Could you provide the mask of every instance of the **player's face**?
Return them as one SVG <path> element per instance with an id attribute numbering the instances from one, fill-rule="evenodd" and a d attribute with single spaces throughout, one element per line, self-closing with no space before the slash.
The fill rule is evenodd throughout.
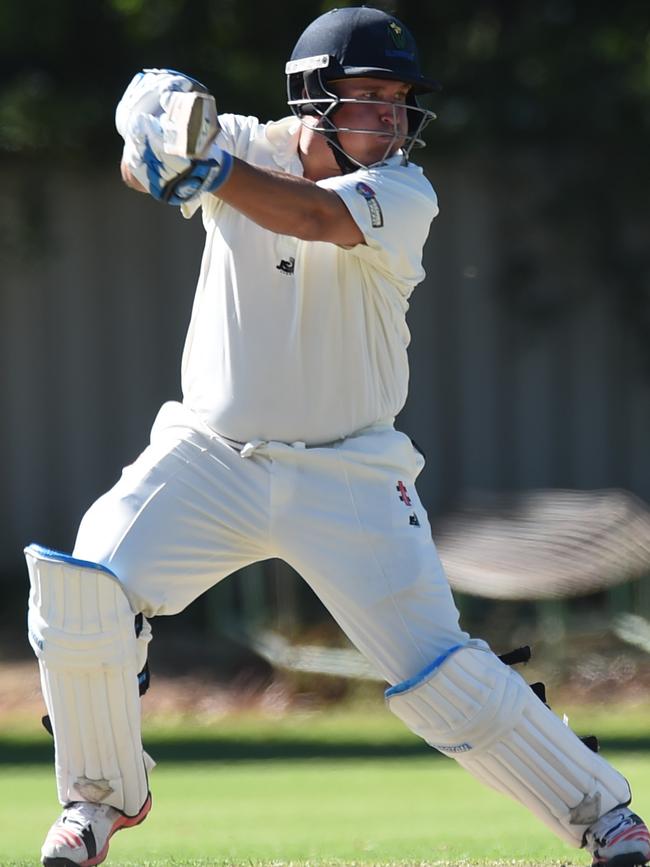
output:
<path id="1" fill-rule="evenodd" d="M 339 129 L 338 138 L 342 148 L 361 164 L 370 165 L 394 154 L 403 145 L 408 129 L 407 109 L 405 102 L 411 86 L 404 83 L 369 77 L 338 80 L 332 83 L 332 88 L 342 100 L 356 100 L 352 102 L 342 102 L 332 120 Z"/>

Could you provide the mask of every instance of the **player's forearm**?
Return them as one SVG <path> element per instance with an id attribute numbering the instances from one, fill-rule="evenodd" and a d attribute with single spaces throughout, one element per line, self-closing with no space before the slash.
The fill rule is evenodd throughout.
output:
<path id="1" fill-rule="evenodd" d="M 294 175 L 258 168 L 236 159 L 230 176 L 215 194 L 259 225 L 276 233 L 292 236 L 305 240 L 321 240 L 349 246 L 364 242 L 364 237 L 341 199 L 333 192 L 320 187 L 312 181 Z"/>

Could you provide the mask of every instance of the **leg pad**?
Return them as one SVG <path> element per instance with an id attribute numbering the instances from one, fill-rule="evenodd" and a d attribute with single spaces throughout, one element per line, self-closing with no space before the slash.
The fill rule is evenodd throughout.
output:
<path id="1" fill-rule="evenodd" d="M 154 765 L 142 750 L 140 731 L 140 708 L 137 677 L 142 656 L 135 633 L 133 612 L 118 579 L 107 568 L 31 544 L 25 551 L 31 583 L 29 609 L 29 639 L 40 665 L 42 688 L 55 739 L 57 787 L 60 803 L 83 800 L 110 804 L 130 816 L 138 814 L 148 795 L 147 767 Z"/>
<path id="2" fill-rule="evenodd" d="M 520 676 L 496 657 L 483 642 L 473 641 L 453 648 L 414 678 L 387 690 L 386 696 L 391 710 L 432 746 L 455 759 L 482 782 L 524 804 L 562 838 L 573 845 L 582 846 L 585 831 L 598 818 L 615 807 L 629 802 L 631 795 L 627 781 L 604 760 L 589 749 L 554 713 L 539 700 Z"/>

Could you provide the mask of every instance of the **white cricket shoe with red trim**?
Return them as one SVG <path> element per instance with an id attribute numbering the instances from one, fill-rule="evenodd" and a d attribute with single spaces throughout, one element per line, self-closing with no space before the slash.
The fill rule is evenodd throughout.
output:
<path id="1" fill-rule="evenodd" d="M 585 835 L 585 846 L 592 855 L 593 860 L 592 867 L 636 867 L 650 862 L 650 834 L 646 825 L 641 818 L 626 807 L 619 807 L 607 813 L 589 828 Z"/>
<path id="2" fill-rule="evenodd" d="M 93 867 L 103 862 L 107 856 L 110 838 L 119 830 L 140 824 L 145 819 L 151 808 L 152 799 L 150 793 L 139 813 L 133 817 L 128 817 L 114 807 L 90 802 L 74 802 L 67 805 L 48 833 L 41 851 L 42 864 L 46 867 Z"/>

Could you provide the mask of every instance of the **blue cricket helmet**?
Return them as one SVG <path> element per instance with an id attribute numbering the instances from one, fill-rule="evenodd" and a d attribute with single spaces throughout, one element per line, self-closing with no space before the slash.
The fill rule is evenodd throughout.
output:
<path id="1" fill-rule="evenodd" d="M 325 82 L 348 77 L 370 76 L 406 82 L 412 86 L 415 93 L 426 93 L 439 90 L 440 84 L 422 75 L 417 47 L 413 36 L 403 23 L 393 16 L 378 9 L 364 6 L 335 9 L 320 16 L 309 25 L 298 40 L 287 66 L 290 83 L 290 98 L 299 98 L 304 83 L 299 66 L 311 58 L 329 58 L 321 76 Z"/>

